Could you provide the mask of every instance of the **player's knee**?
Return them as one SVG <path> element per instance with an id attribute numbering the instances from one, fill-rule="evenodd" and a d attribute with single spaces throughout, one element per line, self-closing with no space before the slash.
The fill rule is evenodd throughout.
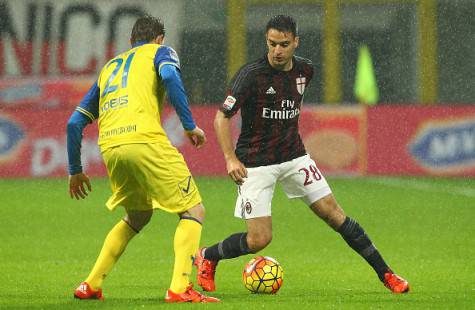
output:
<path id="1" fill-rule="evenodd" d="M 311 205 L 312 210 L 323 220 L 331 227 L 336 230 L 344 221 L 346 216 L 342 208 L 338 204 L 333 195 L 328 195 Z"/>
<path id="2" fill-rule="evenodd" d="M 248 233 L 247 240 L 248 246 L 250 250 L 254 253 L 256 253 L 264 248 L 271 243 L 272 239 L 272 234 L 268 233 L 263 233 L 265 234 L 253 235 L 249 235 Z"/>
<path id="3" fill-rule="evenodd" d="M 180 216 L 191 217 L 197 220 L 202 223 L 204 221 L 205 215 L 205 209 L 204 207 L 201 203 L 180 214 Z"/>
<path id="4" fill-rule="evenodd" d="M 153 210 L 148 210 L 146 211 L 134 211 L 128 212 L 124 219 L 134 230 L 138 232 L 142 230 L 150 221 L 151 218 L 153 214 Z"/>
<path id="5" fill-rule="evenodd" d="M 346 217 L 346 215 L 341 207 L 335 202 L 335 204 L 333 208 L 332 208 L 328 217 L 327 223 L 334 229 L 336 230 L 341 226 L 344 221 Z"/>

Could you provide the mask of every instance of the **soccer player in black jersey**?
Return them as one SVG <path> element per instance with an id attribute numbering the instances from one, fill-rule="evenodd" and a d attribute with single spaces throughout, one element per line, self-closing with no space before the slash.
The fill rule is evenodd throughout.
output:
<path id="1" fill-rule="evenodd" d="M 268 52 L 264 57 L 243 66 L 232 79 L 227 98 L 215 118 L 214 123 L 217 137 L 225 158 L 228 174 L 239 187 L 235 211 L 235 216 L 245 219 L 247 226 L 247 232 L 237 233 L 212 246 L 199 249 L 194 262 L 198 269 L 198 283 L 205 291 L 215 291 L 214 277 L 217 263 L 222 259 L 228 259 L 260 251 L 272 241 L 271 202 L 276 182 L 280 182 L 288 198 L 299 198 L 309 206 L 312 211 L 343 237 L 348 244 L 369 263 L 385 286 L 395 293 L 404 293 L 409 291 L 409 283 L 401 277 L 393 273 L 363 229 L 357 222 L 346 215 L 335 199 L 328 184 L 315 163 L 306 152 L 298 131 L 298 123 L 304 92 L 313 76 L 313 66 L 310 60 L 295 56 L 294 52 L 299 43 L 296 22 L 289 16 L 279 15 L 270 19 L 266 28 L 266 37 Z M 241 109 L 242 127 L 235 151 L 232 144 L 230 126 L 231 118 Z"/>

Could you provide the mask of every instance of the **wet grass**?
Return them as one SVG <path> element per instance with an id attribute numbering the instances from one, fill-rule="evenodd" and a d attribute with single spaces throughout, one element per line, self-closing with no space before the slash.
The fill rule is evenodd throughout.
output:
<path id="1" fill-rule="evenodd" d="M 261 253 L 278 259 L 285 271 L 284 285 L 277 295 L 255 295 L 248 293 L 241 283 L 241 271 L 251 256 L 221 262 L 218 268 L 217 279 L 218 291 L 211 295 L 221 298 L 223 302 L 218 305 L 198 305 L 205 308 L 236 309 L 272 308 L 279 309 L 336 309 L 399 308 L 422 309 L 438 308 L 443 309 L 475 308 L 475 281 L 473 275 L 475 268 L 475 226 L 473 222 L 475 215 L 474 181 L 470 179 L 441 179 L 331 178 L 329 181 L 338 200 L 347 213 L 360 222 L 392 268 L 410 281 L 413 291 L 406 295 L 394 295 L 381 285 L 371 268 L 349 248 L 341 238 L 313 215 L 302 202 L 287 200 L 279 187 L 273 202 L 274 236 L 272 244 Z M 72 298 L 73 289 L 86 277 L 99 251 L 106 234 L 123 214 L 122 209 L 111 213 L 103 206 L 110 192 L 106 179 L 93 179 L 94 192 L 84 201 L 71 200 L 68 195 L 66 180 L 53 179 L 37 180 L 0 180 L 0 275 L 0 308 L 13 309 L 132 309 L 174 307 L 187 307 L 191 305 L 167 305 L 162 300 L 170 281 L 173 258 L 173 236 L 178 217 L 157 211 L 149 225 L 132 242 L 104 284 L 105 302 L 77 301 Z M 222 178 L 197 178 L 207 211 L 201 244 L 211 244 L 245 228 L 243 222 L 233 217 L 235 198 L 235 188 L 229 180 Z"/>

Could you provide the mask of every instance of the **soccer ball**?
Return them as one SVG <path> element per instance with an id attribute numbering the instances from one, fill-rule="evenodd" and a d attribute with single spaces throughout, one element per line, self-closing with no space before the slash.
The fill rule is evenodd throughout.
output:
<path id="1" fill-rule="evenodd" d="M 261 256 L 257 256 L 247 263 L 243 271 L 242 280 L 245 287 L 250 291 L 254 293 L 275 294 L 281 287 L 283 283 L 283 269 L 279 263 L 274 259 L 270 257 Z"/>

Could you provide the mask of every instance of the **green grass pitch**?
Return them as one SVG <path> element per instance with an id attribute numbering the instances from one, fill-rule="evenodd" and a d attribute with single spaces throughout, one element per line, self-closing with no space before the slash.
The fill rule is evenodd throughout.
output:
<path id="1" fill-rule="evenodd" d="M 242 269 L 251 256 L 220 262 L 217 274 L 218 291 L 211 295 L 223 299 L 220 305 L 198 305 L 203 308 L 230 309 L 334 309 L 402 308 L 407 309 L 458 309 L 475 308 L 475 179 L 385 178 L 330 178 L 329 182 L 339 202 L 348 214 L 359 221 L 384 257 L 394 270 L 410 281 L 413 290 L 407 295 L 394 295 L 383 287 L 372 270 L 341 238 L 318 219 L 298 200 L 287 200 L 279 186 L 273 201 L 274 241 L 261 254 L 274 257 L 281 263 L 285 271 L 283 288 L 277 295 L 252 295 L 241 284 Z M 173 261 L 173 236 L 178 217 L 160 211 L 156 212 L 151 222 L 132 242 L 104 284 L 105 301 L 79 301 L 72 298 L 73 289 L 86 277 L 96 258 L 106 234 L 123 214 L 123 209 L 111 213 L 103 206 L 110 192 L 106 179 L 92 179 L 93 191 L 86 200 L 78 201 L 69 199 L 66 179 L 0 180 L 0 309 L 103 309 L 184 308 L 192 305 L 169 305 L 164 303 L 163 298 L 170 281 Z M 230 180 L 222 178 L 197 178 L 207 211 L 201 244 L 210 244 L 220 240 L 232 233 L 244 230 L 244 222 L 233 217 L 235 188 Z"/>

